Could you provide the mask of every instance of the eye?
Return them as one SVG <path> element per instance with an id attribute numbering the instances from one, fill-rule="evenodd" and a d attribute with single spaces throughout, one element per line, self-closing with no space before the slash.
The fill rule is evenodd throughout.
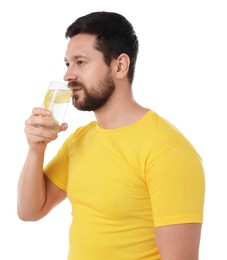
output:
<path id="1" fill-rule="evenodd" d="M 66 67 L 68 68 L 69 67 L 69 63 L 65 63 Z"/>
<path id="2" fill-rule="evenodd" d="M 77 65 L 79 65 L 79 66 L 84 64 L 86 62 L 83 60 L 77 60 Z"/>

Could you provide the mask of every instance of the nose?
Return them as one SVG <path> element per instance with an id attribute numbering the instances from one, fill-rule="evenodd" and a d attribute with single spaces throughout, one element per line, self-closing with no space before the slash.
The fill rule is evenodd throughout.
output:
<path id="1" fill-rule="evenodd" d="M 74 80 L 78 79 L 77 78 L 77 76 L 74 70 L 70 67 L 68 67 L 66 72 L 63 78 L 64 80 L 65 81 L 69 81 L 67 82 Z"/>

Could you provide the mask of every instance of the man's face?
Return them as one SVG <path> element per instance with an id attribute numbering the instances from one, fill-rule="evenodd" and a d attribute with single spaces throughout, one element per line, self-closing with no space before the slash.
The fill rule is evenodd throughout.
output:
<path id="1" fill-rule="evenodd" d="M 68 45 L 65 57 L 65 61 L 68 68 L 64 77 L 64 81 L 68 81 L 68 85 L 71 87 L 73 94 L 72 93 L 73 104 L 77 109 L 85 111 L 95 111 L 104 106 L 110 98 L 115 90 L 115 86 L 113 80 L 110 68 L 105 64 L 104 59 L 102 53 L 95 49 L 95 41 L 96 37 L 92 35 L 86 34 L 80 34 L 71 38 Z"/>

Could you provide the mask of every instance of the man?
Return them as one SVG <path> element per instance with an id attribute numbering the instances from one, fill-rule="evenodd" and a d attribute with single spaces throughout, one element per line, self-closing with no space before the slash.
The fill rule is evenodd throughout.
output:
<path id="1" fill-rule="evenodd" d="M 67 29 L 66 37 L 70 38 L 65 55 L 67 70 L 64 77 L 72 91 L 73 104 L 78 110 L 93 111 L 97 120 L 78 129 L 70 135 L 53 159 L 43 168 L 44 155 L 47 144 L 57 138 L 57 134 L 37 127 L 41 125 L 48 126 L 53 124 L 49 111 L 42 108 L 34 108 L 31 116 L 26 120 L 25 131 L 29 147 L 28 155 L 21 173 L 18 185 L 18 215 L 23 220 L 37 220 L 45 216 L 55 206 L 68 197 L 72 205 L 72 224 L 70 228 L 70 243 L 68 260 L 158 260 L 198 260 L 204 200 L 204 174 L 200 157 L 186 138 L 172 125 L 153 111 L 138 104 L 133 98 L 132 85 L 138 49 L 138 40 L 131 24 L 121 14 L 106 12 L 95 12 L 79 18 Z M 65 122 L 61 127 L 62 132 L 68 128 Z"/>

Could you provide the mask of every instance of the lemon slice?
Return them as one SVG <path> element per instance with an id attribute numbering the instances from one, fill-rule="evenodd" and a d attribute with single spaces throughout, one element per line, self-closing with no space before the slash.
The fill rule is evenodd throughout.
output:
<path id="1" fill-rule="evenodd" d="M 57 90 L 59 91 L 53 90 L 48 90 L 46 95 L 44 99 L 44 108 L 49 109 L 51 109 L 53 107 L 54 103 L 65 103 L 69 102 L 69 101 L 71 97 L 71 90 Z"/>

